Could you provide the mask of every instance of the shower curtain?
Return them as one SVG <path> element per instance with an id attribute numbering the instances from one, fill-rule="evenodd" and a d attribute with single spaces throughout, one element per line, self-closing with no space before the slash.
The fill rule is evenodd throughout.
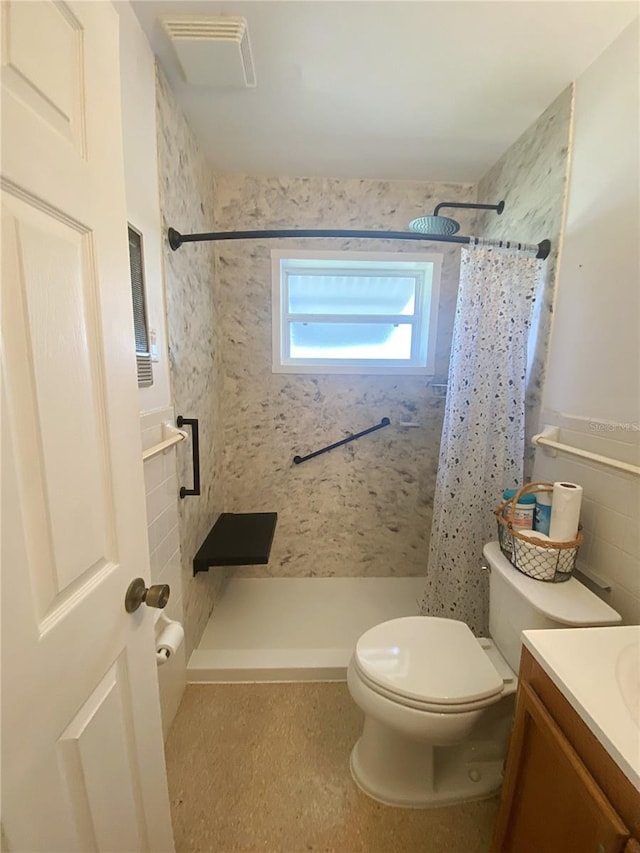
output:
<path id="1" fill-rule="evenodd" d="M 533 343 L 529 340 L 536 298 L 541 293 L 543 262 L 535 259 L 535 251 L 518 252 L 482 245 L 462 250 L 460 280 L 453 335 L 447 395 L 434 502 L 425 594 L 419 608 L 423 614 L 459 619 L 467 623 L 477 636 L 488 631 L 488 581 L 481 569 L 483 544 L 497 538 L 494 511 L 504 489 L 523 484 L 525 398 L 528 359 Z"/>

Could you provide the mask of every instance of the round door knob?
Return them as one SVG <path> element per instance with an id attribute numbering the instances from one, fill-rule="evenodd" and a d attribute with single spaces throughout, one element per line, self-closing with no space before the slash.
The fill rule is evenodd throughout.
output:
<path id="1" fill-rule="evenodd" d="M 170 595 L 170 587 L 166 584 L 153 585 L 146 589 L 144 578 L 136 578 L 130 583 L 125 596 L 125 609 L 128 613 L 132 613 L 138 610 L 140 606 L 144 603 L 148 606 L 156 608 L 163 609 L 168 602 Z"/>
<path id="2" fill-rule="evenodd" d="M 168 602 L 170 594 L 170 588 L 168 584 L 151 585 L 146 591 L 146 595 L 144 600 L 146 605 L 152 607 L 161 609 L 165 608 Z"/>

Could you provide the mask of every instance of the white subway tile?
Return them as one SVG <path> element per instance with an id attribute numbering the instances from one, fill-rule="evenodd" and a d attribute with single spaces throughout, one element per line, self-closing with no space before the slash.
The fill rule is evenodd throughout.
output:
<path id="1" fill-rule="evenodd" d="M 617 546 L 594 535 L 591 537 L 590 548 L 590 556 L 589 565 L 594 571 L 607 577 L 611 577 L 612 568 L 621 552 Z"/>
<path id="2" fill-rule="evenodd" d="M 150 552 L 150 570 L 151 580 L 154 585 L 160 582 L 159 580 L 163 570 L 165 567 L 162 561 L 162 553 L 157 549 Z"/>
<path id="3" fill-rule="evenodd" d="M 606 600 L 621 616 L 624 624 L 640 624 L 640 597 L 621 585 L 613 584 L 610 592 Z"/>
<path id="4" fill-rule="evenodd" d="M 158 583 L 167 584 L 171 587 L 171 598 L 177 599 L 182 597 L 181 576 L 181 556 L 178 548 L 172 555 L 164 566 L 158 578 Z"/>
<path id="5" fill-rule="evenodd" d="M 166 421 L 173 423 L 174 421 L 174 412 L 173 407 L 165 407 L 147 412 L 141 415 L 140 419 L 141 431 L 152 427 L 156 427 Z"/>
<path id="6" fill-rule="evenodd" d="M 175 551 L 179 549 L 179 531 L 178 527 L 174 527 L 169 531 L 167 536 L 163 539 L 154 553 L 158 553 L 159 564 L 163 567 L 159 570 L 162 572 L 171 559 Z"/>
<path id="7" fill-rule="evenodd" d="M 177 482 L 176 477 L 171 477 L 147 494 L 146 498 L 148 523 L 153 522 L 163 512 L 174 503 L 177 495 Z"/>
<path id="8" fill-rule="evenodd" d="M 602 503 L 614 510 L 628 516 L 633 515 L 637 520 L 637 514 L 634 514 L 634 507 L 637 507 L 638 501 L 638 488 L 640 484 L 639 480 L 631 475 L 619 474 L 609 474 L 603 476 L 602 480 L 603 484 L 603 492 Z"/>
<path id="9" fill-rule="evenodd" d="M 164 462 L 162 456 L 156 456 L 144 462 L 145 493 L 148 494 L 164 482 L 166 479 Z"/>
<path id="10" fill-rule="evenodd" d="M 640 560 L 640 527 L 637 520 L 630 519 L 626 526 L 624 535 L 622 539 L 621 547 L 624 552 Z"/>
<path id="11" fill-rule="evenodd" d="M 162 432 L 160 424 L 144 429 L 141 431 L 142 447 L 145 451 L 161 441 L 162 437 Z"/>
<path id="12" fill-rule="evenodd" d="M 634 592 L 635 595 L 640 596 L 640 561 L 623 552 L 620 548 L 595 536 L 591 544 L 588 564 L 596 572 L 611 580 L 613 584 L 621 585 Z"/>
<path id="13" fill-rule="evenodd" d="M 163 512 L 153 521 L 149 525 L 148 529 L 150 550 L 154 550 L 158 547 L 160 543 L 178 523 L 177 497 L 172 500 L 168 500 L 167 505 Z"/>
<path id="14" fill-rule="evenodd" d="M 636 557 L 621 551 L 615 569 L 611 574 L 612 579 L 632 592 L 636 597 L 640 597 L 640 560 Z"/>
<path id="15" fill-rule="evenodd" d="M 558 440 L 562 443 L 570 446 L 613 459 L 638 465 L 639 448 L 636 439 L 626 437 L 634 434 L 620 430 L 613 432 L 599 432 L 591 431 L 581 432 L 569 429 L 563 429 Z"/>
<path id="16" fill-rule="evenodd" d="M 584 541 L 580 547 L 580 560 L 590 566 L 591 564 L 591 544 L 593 540 L 593 534 L 587 527 L 581 532 L 584 537 Z M 595 566 L 591 567 L 595 570 Z"/>
<path id="17" fill-rule="evenodd" d="M 594 532 L 600 538 L 622 549 L 625 541 L 630 524 L 629 518 L 605 506 L 596 507 L 596 514 Z"/>
<path id="18" fill-rule="evenodd" d="M 176 477 L 176 451 L 174 446 L 160 456 L 163 463 L 164 480 L 168 480 L 172 477 Z"/>
<path id="19" fill-rule="evenodd" d="M 636 525 L 640 525 L 640 478 L 636 478 L 631 487 L 631 491 L 628 504 L 628 514 L 633 523 Z"/>
<path id="20" fill-rule="evenodd" d="M 583 534 L 587 531 L 596 532 L 597 526 L 598 505 L 594 502 L 586 498 L 582 502 L 580 516 L 580 520 L 583 527 Z"/>

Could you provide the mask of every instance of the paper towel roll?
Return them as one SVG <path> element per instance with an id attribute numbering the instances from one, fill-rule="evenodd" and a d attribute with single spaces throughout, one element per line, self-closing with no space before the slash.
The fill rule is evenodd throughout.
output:
<path id="1" fill-rule="evenodd" d="M 179 622 L 167 619 L 165 616 L 163 619 L 165 626 L 156 639 L 156 657 L 158 665 L 165 663 L 177 650 L 184 640 L 184 630 L 182 626 Z"/>
<path id="2" fill-rule="evenodd" d="M 553 488 L 553 495 L 549 536 L 552 541 L 561 542 L 567 542 L 575 539 L 578 531 L 580 513 L 583 490 L 581 486 L 573 483 L 563 482 L 555 482 Z"/>

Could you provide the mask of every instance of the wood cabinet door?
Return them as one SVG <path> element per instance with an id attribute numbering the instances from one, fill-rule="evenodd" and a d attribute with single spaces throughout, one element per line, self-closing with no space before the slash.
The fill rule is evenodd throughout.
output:
<path id="1" fill-rule="evenodd" d="M 521 681 L 519 688 L 514 727 L 507 763 L 503 792 L 492 845 L 493 853 L 616 853 L 622 852 L 629 835 L 627 829 L 583 764 L 579 757 L 531 687 Z"/>

